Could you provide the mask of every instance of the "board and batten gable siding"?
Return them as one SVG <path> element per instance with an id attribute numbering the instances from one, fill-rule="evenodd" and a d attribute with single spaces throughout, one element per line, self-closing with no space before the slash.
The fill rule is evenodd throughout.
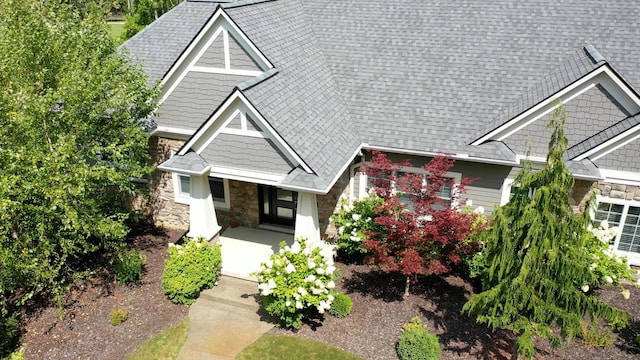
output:
<path id="1" fill-rule="evenodd" d="M 485 209 L 485 214 L 490 215 L 494 208 L 499 206 L 505 181 L 512 172 L 512 167 L 508 166 L 478 163 L 458 160 L 449 172 L 459 174 L 461 178 L 477 179 L 471 185 L 467 186 L 467 192 L 460 199 L 472 199 L 474 209 L 481 206 Z M 400 162 L 404 160 L 409 160 L 413 168 L 419 168 L 428 163 L 433 158 L 410 155 L 388 153 L 387 156 L 391 161 Z M 361 187 L 366 187 L 366 182 L 361 184 L 360 179 L 366 178 L 358 176 L 359 166 L 357 163 L 352 169 L 352 183 L 354 198 L 358 198 Z M 371 158 L 371 154 L 366 154 L 367 161 Z"/>

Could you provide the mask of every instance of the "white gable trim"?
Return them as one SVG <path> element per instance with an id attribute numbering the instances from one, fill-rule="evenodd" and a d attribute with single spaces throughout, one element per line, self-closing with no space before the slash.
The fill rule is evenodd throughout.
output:
<path id="1" fill-rule="evenodd" d="M 580 160 L 588 158 L 592 161 L 595 161 L 608 154 L 626 145 L 631 142 L 640 138 L 640 124 L 635 126 L 599 145 L 587 151 L 576 157 L 574 160 Z"/>
<path id="2" fill-rule="evenodd" d="M 567 103 L 592 88 L 597 85 L 601 85 L 628 113 L 633 114 L 640 112 L 640 99 L 620 78 L 607 64 L 594 70 L 582 78 L 558 92 L 553 96 L 543 101 L 504 124 L 471 143 L 471 145 L 479 145 L 487 141 L 492 140 L 501 141 L 515 133 L 533 122 L 548 114 L 555 109 L 557 100 Z"/>
<path id="3" fill-rule="evenodd" d="M 234 119 L 237 112 L 248 113 L 257 124 L 263 131 L 261 132 L 243 129 L 239 129 L 239 135 L 258 136 L 270 139 L 288 159 L 292 163 L 300 166 L 308 173 L 314 173 L 311 169 L 302 159 L 278 134 L 245 97 L 240 90 L 236 89 L 222 105 L 214 113 L 184 146 L 178 154 L 183 155 L 190 149 L 193 149 L 198 155 L 213 141 L 218 134 L 225 132 L 235 132 L 231 129 L 226 129 L 226 126 Z"/>
<path id="4" fill-rule="evenodd" d="M 192 71 L 192 67 L 207 49 L 212 42 L 221 34 L 224 40 L 225 58 L 225 69 L 230 71 L 229 46 L 229 34 L 235 38 L 241 46 L 258 65 L 264 72 L 274 67 L 273 65 L 246 35 L 235 23 L 221 7 L 218 7 L 215 12 L 181 55 L 163 78 L 160 84 L 161 87 L 160 104 L 165 100 L 185 76 L 187 72 Z"/>

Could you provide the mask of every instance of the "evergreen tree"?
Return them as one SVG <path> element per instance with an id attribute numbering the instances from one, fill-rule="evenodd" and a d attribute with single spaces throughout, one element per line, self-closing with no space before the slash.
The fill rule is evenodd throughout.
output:
<path id="1" fill-rule="evenodd" d="M 554 348 L 580 334 L 582 319 L 589 318 L 595 322 L 602 318 L 611 326 L 623 326 L 628 320 L 628 314 L 598 300 L 583 284 L 594 283 L 593 274 L 587 269 L 591 261 L 584 250 L 586 242 L 592 235 L 586 228 L 590 222 L 588 215 L 575 214 L 570 206 L 569 197 L 574 181 L 563 160 L 563 155 L 567 148 L 567 140 L 564 133 L 566 115 L 562 105 L 558 105 L 548 126 L 552 131 L 546 165 L 542 170 L 533 172 L 529 164 L 517 175 L 513 185 L 513 196 L 508 204 L 494 211 L 490 219 L 491 226 L 477 235 L 486 245 L 485 252 L 487 267 L 483 275 L 483 292 L 475 295 L 465 304 L 463 311 L 477 316 L 477 321 L 488 324 L 492 329 L 499 328 L 511 329 L 517 336 L 516 349 L 518 355 L 533 357 L 535 353 L 533 335 L 548 339 Z"/>

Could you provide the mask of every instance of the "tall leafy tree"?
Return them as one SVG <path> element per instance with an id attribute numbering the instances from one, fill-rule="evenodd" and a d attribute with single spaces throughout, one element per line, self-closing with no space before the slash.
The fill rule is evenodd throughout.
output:
<path id="1" fill-rule="evenodd" d="M 407 161 L 396 163 L 390 161 L 385 154 L 376 151 L 366 172 L 370 176 L 375 194 L 384 200 L 377 208 L 375 222 L 383 230 L 379 232 L 367 231 L 367 237 L 363 243 L 363 247 L 368 250 L 368 259 L 387 272 L 399 272 L 406 276 L 405 297 L 409 294 L 410 283 L 417 280 L 418 275 L 445 274 L 461 263 L 463 257 L 477 250 L 473 241 L 468 241 L 477 219 L 477 214 L 459 211 L 457 204 L 459 196 L 465 192 L 465 188 L 472 180 L 464 178 L 460 184 L 454 185 L 454 180 L 445 176 L 454 164 L 454 160 L 444 155 L 437 156 L 422 168 L 421 173 L 402 172 L 402 168 L 412 165 Z"/>
<path id="2" fill-rule="evenodd" d="M 484 291 L 471 297 L 462 310 L 476 315 L 479 322 L 488 324 L 492 328 L 503 328 L 512 330 L 518 337 L 516 344 L 517 354 L 529 357 L 535 356 L 533 337 L 537 336 L 549 340 L 552 347 L 558 347 L 564 341 L 569 341 L 581 332 L 581 320 L 588 317 L 595 322 L 602 318 L 615 327 L 627 323 L 627 314 L 598 300 L 584 285 L 598 282 L 588 269 L 592 259 L 585 247 L 593 235 L 587 229 L 590 221 L 588 215 L 575 214 L 570 206 L 569 197 L 574 181 L 563 160 L 563 155 L 567 148 L 567 140 L 564 133 L 566 115 L 563 107 L 559 105 L 548 126 L 552 129 L 546 166 L 538 171 L 532 171 L 531 166 L 526 166 L 517 176 L 513 184 L 513 195 L 509 203 L 493 212 L 490 221 L 491 226 L 477 235 L 486 245 L 487 268 L 483 276 Z"/>
<path id="3" fill-rule="evenodd" d="M 124 55 L 119 55 L 106 29 L 100 13 L 80 12 L 56 0 L 5 0 L 0 3 L 0 315 L 6 317 L 10 307 L 43 290 L 57 290 L 70 272 L 71 265 L 83 256 L 117 242 L 127 233 L 128 198 L 137 191 L 130 178 L 148 176 L 148 137 L 140 120 L 147 118 L 154 108 L 156 90 L 148 88 L 146 78 L 138 68 L 128 63 Z"/>

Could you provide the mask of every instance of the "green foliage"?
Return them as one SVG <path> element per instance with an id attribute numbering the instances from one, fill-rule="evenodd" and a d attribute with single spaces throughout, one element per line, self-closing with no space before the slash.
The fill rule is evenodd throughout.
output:
<path id="1" fill-rule="evenodd" d="M 237 360 L 285 360 L 295 359 L 316 360 L 362 360 L 362 358 L 338 348 L 332 346 L 323 342 L 300 338 L 295 336 L 281 335 L 274 335 L 266 333 L 252 344 L 243 349 L 235 358 Z"/>
<path id="2" fill-rule="evenodd" d="M 581 332 L 580 336 L 586 344 L 592 347 L 598 347 L 603 348 L 611 346 L 614 342 L 612 335 L 611 329 L 607 327 L 603 327 L 594 322 L 590 323 L 586 321 L 581 321 Z"/>
<path id="3" fill-rule="evenodd" d="M 194 302 L 201 291 L 210 288 L 214 286 L 221 270 L 222 258 L 219 244 L 211 246 L 204 238 L 190 239 L 185 239 L 185 245 L 179 245 L 170 244 L 168 250 L 170 257 L 165 263 L 165 268 L 162 275 L 162 283 L 165 293 L 172 302 L 188 305 Z"/>
<path id="4" fill-rule="evenodd" d="M 634 282 L 633 273 L 627 261 L 626 257 L 621 257 L 615 254 L 610 248 L 610 243 L 615 237 L 619 229 L 616 227 L 609 227 L 608 221 L 603 221 L 597 228 L 593 228 L 589 223 L 588 229 L 592 235 L 587 237 L 583 252 L 590 255 L 590 260 L 589 269 L 593 275 L 591 283 L 585 284 L 581 284 L 586 290 L 588 285 L 591 289 L 610 284 L 616 286 L 622 290 L 622 293 L 625 298 L 629 298 L 629 292 L 622 284 L 623 281 Z"/>
<path id="5" fill-rule="evenodd" d="M 337 292 L 333 291 L 332 294 L 334 298 L 329 311 L 332 315 L 336 317 L 341 318 L 345 317 L 351 313 L 352 305 L 352 299 L 348 295 L 341 292 Z"/>
<path id="6" fill-rule="evenodd" d="M 438 359 L 441 355 L 441 349 L 438 337 L 430 333 L 422 323 L 420 317 L 414 317 L 410 322 L 403 325 L 402 330 L 402 334 L 397 344 L 396 348 L 398 355 L 401 360 L 427 360 Z"/>
<path id="7" fill-rule="evenodd" d="M 144 265 L 146 262 L 146 256 L 139 251 L 133 250 L 119 253 L 115 262 L 115 279 L 119 284 L 136 283 L 140 281 Z"/>
<path id="8" fill-rule="evenodd" d="M 16 314 L 9 315 L 0 313 L 0 334 L 3 336 L 0 336 L 0 358 L 12 352 L 16 346 L 18 342 L 19 328 L 19 321 Z"/>
<path id="9" fill-rule="evenodd" d="M 124 309 L 118 308 L 111 310 L 109 315 L 110 319 L 110 324 L 114 326 L 120 325 L 128 319 L 128 311 Z"/>
<path id="10" fill-rule="evenodd" d="M 177 5 L 182 0 L 136 0 L 133 7 L 125 17 L 125 30 L 123 34 L 123 41 L 131 37 L 140 31 L 145 27 L 150 24 L 163 14 Z"/>
<path id="11" fill-rule="evenodd" d="M 330 291 L 335 287 L 336 269 L 333 263 L 333 255 L 330 248 L 322 248 L 314 244 L 309 244 L 305 238 L 299 238 L 289 248 L 284 241 L 280 245 L 280 251 L 262 263 L 259 271 L 253 274 L 257 278 L 265 309 L 270 314 L 279 320 L 279 326 L 298 329 L 304 318 L 308 318 L 316 312 L 322 314 L 331 307 L 334 297 Z"/>
<path id="12" fill-rule="evenodd" d="M 337 228 L 339 237 L 337 245 L 339 249 L 350 255 L 357 254 L 362 254 L 368 251 L 361 246 L 362 241 L 366 239 L 366 233 L 369 231 L 377 233 L 383 232 L 383 227 L 375 223 L 376 213 L 376 208 L 384 202 L 382 199 L 372 194 L 363 200 L 355 201 L 350 206 L 347 199 L 343 199 L 337 214 L 332 215 L 331 219 Z"/>
<path id="13" fill-rule="evenodd" d="M 590 220 L 588 215 L 575 214 L 569 203 L 569 197 L 574 181 L 563 160 L 563 154 L 568 146 L 564 133 L 565 114 L 563 107 L 559 106 L 549 125 L 553 129 L 546 166 L 541 171 L 533 172 L 528 164 L 517 176 L 514 182 L 515 193 L 509 203 L 493 212 L 490 220 L 491 226 L 478 234 L 485 247 L 487 268 L 482 277 L 484 291 L 473 296 L 463 307 L 463 311 L 476 315 L 479 322 L 488 324 L 492 329 L 499 328 L 511 329 L 517 336 L 516 349 L 520 355 L 531 357 L 535 355 L 533 336 L 548 339 L 553 347 L 558 347 L 564 341 L 569 341 L 581 333 L 581 320 L 586 317 L 598 321 L 602 319 L 614 327 L 626 324 L 629 315 L 600 301 L 592 294 L 580 288 L 585 284 L 591 284 L 597 280 L 589 267 L 593 260 L 585 250 L 585 245 L 593 236 L 587 229 Z"/>
<path id="14" fill-rule="evenodd" d="M 189 328 L 189 319 L 167 328 L 160 333 L 155 335 L 143 343 L 127 357 L 127 360 L 174 360 L 178 358 L 179 353 L 186 341 Z"/>
<path id="15" fill-rule="evenodd" d="M 128 199 L 139 192 L 129 179 L 146 177 L 153 170 L 145 164 L 148 158 L 148 133 L 138 124 L 155 109 L 156 89 L 148 89 L 145 74 L 116 51 L 101 14 L 87 9 L 81 12 L 63 2 L 51 0 L 5 0 L 0 3 L 0 141 L 0 265 L 0 312 L 15 311 L 26 301 L 37 293 L 61 294 L 84 258 L 101 250 L 113 250 L 128 231 L 125 221 L 129 215 Z"/>
<path id="16" fill-rule="evenodd" d="M 26 348 L 22 347 L 18 349 L 9 354 L 6 358 L 3 358 L 3 360 L 24 360 L 24 353 L 25 349 Z"/>

